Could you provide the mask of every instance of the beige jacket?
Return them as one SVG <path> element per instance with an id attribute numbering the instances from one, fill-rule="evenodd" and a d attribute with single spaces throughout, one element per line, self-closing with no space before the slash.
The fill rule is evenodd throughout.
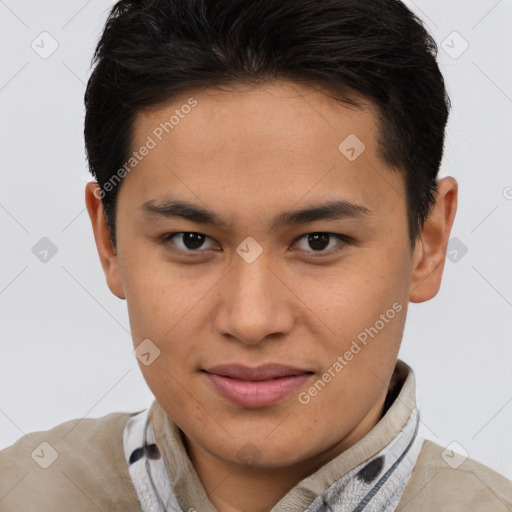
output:
<path id="1" fill-rule="evenodd" d="M 129 474 L 123 447 L 123 430 L 126 420 L 137 413 L 113 413 L 98 419 L 77 419 L 63 423 L 48 431 L 28 434 L 9 447 L 0 452 L 0 512 L 52 512 L 61 511 L 88 512 L 140 512 L 141 508 Z M 453 512 L 472 511 L 499 512 L 512 511 L 512 482 L 483 465 L 470 459 L 462 461 L 441 446 L 426 440 L 397 510 L 402 512 L 447 511 Z M 271 512 L 302 512 L 337 479 L 377 453 L 398 434 L 416 406 L 414 373 L 404 362 L 398 360 L 395 372 L 398 395 L 380 421 L 368 434 L 349 449 L 303 480 L 276 504 Z M 208 498 L 199 478 L 187 455 L 177 427 L 167 416 L 155 400 L 150 408 L 155 434 L 177 499 L 184 512 L 192 508 L 201 512 L 218 512 Z"/>

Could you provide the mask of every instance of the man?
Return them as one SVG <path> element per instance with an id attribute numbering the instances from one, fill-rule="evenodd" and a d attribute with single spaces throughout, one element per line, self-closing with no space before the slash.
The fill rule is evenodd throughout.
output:
<path id="1" fill-rule="evenodd" d="M 155 400 L 148 410 L 73 421 L 27 436 L 0 454 L 0 510 L 264 511 L 511 510 L 512 486 L 505 478 L 471 459 L 447 463 L 442 447 L 419 437 L 413 371 L 397 358 L 409 302 L 425 302 L 439 291 L 449 236 L 456 210 L 457 184 L 453 178 L 438 179 L 449 103 L 435 57 L 435 43 L 412 13 L 397 0 L 120 1 L 113 7 L 96 52 L 96 65 L 87 86 L 85 136 L 90 169 L 96 180 L 86 186 L 86 202 L 107 284 L 114 295 L 127 301 L 135 353 Z"/>

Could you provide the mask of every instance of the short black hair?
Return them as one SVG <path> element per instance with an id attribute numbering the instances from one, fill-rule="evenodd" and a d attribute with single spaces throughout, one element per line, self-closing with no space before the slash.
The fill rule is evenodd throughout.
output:
<path id="1" fill-rule="evenodd" d="M 446 124 L 450 108 L 450 101 L 436 60 L 438 47 L 420 20 L 400 0 L 120 0 L 112 7 L 92 60 L 93 70 L 87 84 L 85 95 L 85 142 L 89 168 L 99 185 L 107 223 L 115 247 L 115 210 L 118 187 L 112 179 L 120 180 L 119 171 L 132 155 L 133 122 L 138 112 L 167 102 L 177 95 L 189 91 L 240 84 L 258 85 L 272 80 L 285 79 L 322 88 L 339 101 L 358 106 L 357 97 L 371 101 L 377 108 L 379 123 L 379 147 L 386 162 L 404 173 L 407 195 L 409 236 L 413 247 L 434 202 L 438 171 L 442 160 Z"/>

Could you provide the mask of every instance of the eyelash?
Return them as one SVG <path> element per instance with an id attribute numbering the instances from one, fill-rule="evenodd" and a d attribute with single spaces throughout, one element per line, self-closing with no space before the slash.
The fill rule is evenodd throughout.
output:
<path id="1" fill-rule="evenodd" d="M 337 253 L 346 245 L 354 243 L 354 239 L 345 235 L 327 232 L 320 232 L 316 231 L 301 236 L 295 239 L 292 245 L 305 238 L 311 235 L 327 235 L 331 237 L 335 237 L 342 243 L 326 251 L 323 250 L 319 251 L 303 251 L 307 253 L 310 253 L 313 258 Z M 175 232 L 166 234 L 159 238 L 160 243 L 163 245 L 167 245 L 171 240 L 179 235 L 189 234 L 191 233 L 203 236 L 206 239 L 214 240 L 213 239 L 201 233 L 189 231 L 190 232 Z M 178 248 L 173 244 L 167 247 L 175 253 L 190 255 L 203 252 L 201 249 L 194 250 L 190 249 L 187 250 Z"/>

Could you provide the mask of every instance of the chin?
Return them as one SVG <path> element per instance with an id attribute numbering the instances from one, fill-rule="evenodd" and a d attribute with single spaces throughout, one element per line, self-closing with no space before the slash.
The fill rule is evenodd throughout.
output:
<path id="1" fill-rule="evenodd" d="M 259 438 L 252 438 L 246 435 L 238 439 L 231 438 L 227 443 L 223 445 L 221 450 L 215 449 L 211 450 L 212 454 L 219 458 L 223 459 L 231 464 L 253 469 L 276 469 L 289 466 L 300 462 L 313 456 L 316 452 L 312 447 L 302 447 L 301 451 L 297 450 L 298 442 L 288 440 L 285 444 L 282 439 L 276 438 L 271 441 L 266 433 Z"/>

